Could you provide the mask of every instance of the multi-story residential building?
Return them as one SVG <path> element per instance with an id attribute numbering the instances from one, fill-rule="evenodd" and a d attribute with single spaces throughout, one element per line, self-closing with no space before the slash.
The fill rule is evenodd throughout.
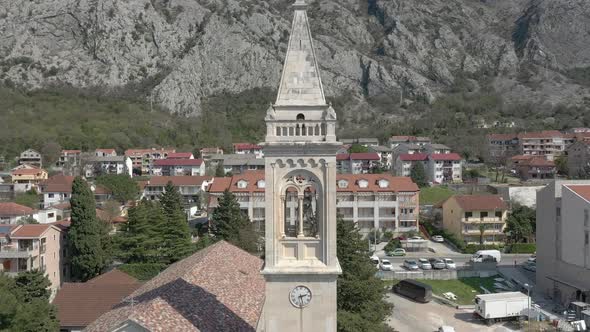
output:
<path id="1" fill-rule="evenodd" d="M 158 160 L 154 161 L 151 173 L 158 176 L 205 176 L 205 164 L 202 159 L 172 159 L 167 159 Z"/>
<path id="2" fill-rule="evenodd" d="M 394 161 L 393 158 L 393 152 L 391 148 L 383 146 L 371 146 L 370 148 L 373 152 L 377 153 L 380 158 L 380 164 L 381 168 L 388 170 L 391 170 L 393 166 Z"/>
<path id="3" fill-rule="evenodd" d="M 509 205 L 500 196 L 492 195 L 456 195 L 449 198 L 442 203 L 443 213 L 443 225 L 444 229 L 452 233 L 459 239 L 461 239 L 467 243 L 480 243 L 483 230 L 483 243 L 499 243 L 504 242 L 505 238 L 504 230 L 508 214 Z"/>
<path id="4" fill-rule="evenodd" d="M 407 177 L 411 175 L 411 171 L 415 163 L 422 163 L 425 172 L 429 171 L 428 170 L 429 164 L 428 154 L 424 153 L 408 153 L 404 154 L 401 154 L 397 156 L 395 163 L 394 169 L 394 173 L 399 176 L 405 176 Z"/>
<path id="5" fill-rule="evenodd" d="M 387 174 L 338 174 L 337 179 L 337 211 L 344 219 L 354 221 L 364 235 L 375 229 L 385 230 L 400 233 L 418 230 L 419 220 L 419 189 L 408 177 L 397 177 Z M 215 178 L 209 189 L 209 213 L 218 205 L 218 199 L 226 189 L 235 194 L 243 212 L 247 214 L 254 223 L 257 230 L 263 231 L 265 215 L 265 176 L 263 171 L 250 171 L 228 178 Z M 294 197 L 287 201 L 287 212 L 294 220 L 297 212 L 297 201 Z"/>
<path id="6" fill-rule="evenodd" d="M 169 153 L 167 159 L 195 159 L 193 153 L 189 152 L 176 152 L 174 153 Z"/>
<path id="7" fill-rule="evenodd" d="M 142 174 L 149 174 L 154 160 L 167 159 L 169 154 L 177 152 L 174 149 L 159 149 L 154 148 L 150 149 L 129 149 L 125 151 L 125 155 L 131 159 L 133 169 Z"/>
<path id="8" fill-rule="evenodd" d="M 19 165 L 27 164 L 28 165 L 34 166 L 40 168 L 42 167 L 42 157 L 40 153 L 35 150 L 31 149 L 27 149 L 20 154 L 18 161 Z"/>
<path id="9" fill-rule="evenodd" d="M 429 165 L 427 172 L 430 181 L 434 183 L 451 183 L 462 182 L 462 159 L 460 155 L 456 153 L 446 153 L 438 154 L 434 153 L 429 155 Z"/>
<path id="10" fill-rule="evenodd" d="M 487 136 L 488 150 L 488 158 L 493 162 L 499 162 L 504 163 L 510 158 L 518 154 L 520 149 L 519 139 L 517 134 L 491 134 Z"/>
<path id="11" fill-rule="evenodd" d="M 427 137 L 407 136 L 392 136 L 389 140 L 390 147 L 393 149 L 399 145 L 404 143 L 408 144 L 413 143 L 411 144 L 424 145 L 429 144 L 431 143 L 431 139 Z"/>
<path id="12" fill-rule="evenodd" d="M 159 197 L 164 193 L 166 185 L 171 182 L 174 187 L 178 189 L 184 200 L 184 206 L 189 216 L 192 216 L 201 206 L 206 204 L 206 202 L 201 202 L 201 193 L 205 192 L 210 183 L 213 181 L 213 177 L 201 176 L 152 176 L 149 180 L 140 182 L 141 197 L 150 200 L 159 200 Z"/>
<path id="13" fill-rule="evenodd" d="M 207 161 L 211 160 L 212 156 L 217 155 L 223 155 L 224 153 L 223 149 L 222 149 L 218 147 L 205 147 L 207 148 L 202 148 L 199 150 L 201 158 L 205 161 Z"/>
<path id="14" fill-rule="evenodd" d="M 117 156 L 117 153 L 115 149 L 96 149 L 94 155 L 96 157 L 112 157 Z"/>
<path id="15" fill-rule="evenodd" d="M 40 184 L 40 189 L 43 196 L 43 209 L 51 206 L 57 204 L 64 202 L 69 202 L 71 196 L 72 190 L 72 186 L 75 176 L 55 175 Z"/>
<path id="16" fill-rule="evenodd" d="M 338 140 L 343 144 L 348 145 L 358 144 L 366 147 L 374 147 L 379 146 L 379 140 L 376 138 L 356 138 L 346 139 L 343 138 Z"/>
<path id="17" fill-rule="evenodd" d="M 380 163 L 381 159 L 377 153 L 373 152 L 367 152 L 365 153 L 353 153 L 337 154 L 336 158 L 337 162 L 336 166 L 339 174 L 365 174 L 378 167 Z"/>
<path id="18" fill-rule="evenodd" d="M 575 135 L 571 134 L 564 134 L 555 130 L 547 131 L 526 133 L 522 133 L 518 135 L 520 147 L 520 153 L 524 155 L 528 155 L 545 156 L 547 159 L 552 160 L 557 156 L 564 154 L 566 148 L 574 142 Z"/>
<path id="19" fill-rule="evenodd" d="M 590 140 L 588 141 L 579 141 L 573 144 L 567 148 L 567 155 L 568 175 L 573 178 L 590 178 Z"/>
<path id="20" fill-rule="evenodd" d="M 29 218 L 34 218 L 36 211 L 32 208 L 15 203 L 11 202 L 0 202 L 0 224 L 16 224 L 20 221 Z"/>
<path id="21" fill-rule="evenodd" d="M 51 283 L 52 292 L 57 291 L 68 272 L 64 263 L 65 239 L 64 234 L 60 228 L 50 224 L 25 224 L 27 225 L 5 226 L 0 226 L 0 269 L 9 274 L 14 274 L 37 269 L 43 272 L 48 278 Z"/>
<path id="22" fill-rule="evenodd" d="M 109 155 L 107 156 L 95 156 L 90 158 L 84 168 L 84 173 L 87 178 L 90 178 L 105 174 L 125 174 L 129 176 L 133 176 L 133 168 L 131 158 L 124 156 L 113 156 Z"/>
<path id="23" fill-rule="evenodd" d="M 554 179 L 556 172 L 556 167 L 554 161 L 546 159 L 546 156 L 526 155 L 518 155 L 511 158 L 512 166 L 522 181 L 533 180 L 539 180 Z"/>
<path id="24" fill-rule="evenodd" d="M 237 154 L 252 154 L 256 156 L 256 158 L 262 158 L 263 156 L 262 146 L 256 144 L 248 143 L 234 143 L 233 145 L 234 153 Z"/>
<path id="25" fill-rule="evenodd" d="M 568 181 L 556 180 L 537 193 L 536 237 L 537 249 L 536 287 L 545 296 L 549 297 L 567 307 L 571 302 L 576 301 L 590 303 L 590 181 Z"/>
<path id="26" fill-rule="evenodd" d="M 31 166 L 27 164 L 24 164 L 17 167 L 11 171 L 11 180 L 14 185 L 14 192 L 24 192 L 32 189 L 37 188 L 40 183 L 48 179 L 48 174 L 45 170 Z"/>
<path id="27" fill-rule="evenodd" d="M 451 152 L 451 148 L 443 144 L 439 144 L 433 143 L 435 144 L 425 144 L 423 147 L 423 151 L 424 151 L 429 154 L 450 154 Z"/>
<path id="28" fill-rule="evenodd" d="M 246 171 L 259 170 L 263 170 L 265 166 L 264 159 L 262 158 L 258 158 L 253 154 L 223 154 L 219 155 L 212 155 L 210 161 L 210 165 L 213 167 L 217 167 L 217 165 L 221 163 L 223 167 L 225 174 L 238 174 L 242 173 Z"/>
<path id="29" fill-rule="evenodd" d="M 82 151 L 80 150 L 62 150 L 59 158 L 56 164 L 59 167 L 75 167 L 79 165 L 81 161 L 81 157 Z"/>

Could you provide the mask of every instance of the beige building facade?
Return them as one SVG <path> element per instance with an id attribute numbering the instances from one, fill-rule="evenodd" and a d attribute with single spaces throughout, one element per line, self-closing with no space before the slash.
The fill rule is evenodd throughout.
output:
<path id="1" fill-rule="evenodd" d="M 537 262 L 536 283 L 539 290 L 545 295 L 566 306 L 575 301 L 590 303 L 590 181 L 555 181 L 537 193 Z"/>
<path id="2" fill-rule="evenodd" d="M 443 211 L 443 228 L 469 244 L 479 244 L 482 239 L 484 244 L 493 244 L 505 242 L 505 235 L 503 232 L 506 225 L 506 221 L 508 214 L 508 205 L 500 196 L 492 195 L 455 195 L 446 200 L 442 205 Z"/>

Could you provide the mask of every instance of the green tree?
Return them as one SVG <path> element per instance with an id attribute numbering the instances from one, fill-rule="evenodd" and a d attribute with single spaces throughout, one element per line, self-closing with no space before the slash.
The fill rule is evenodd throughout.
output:
<path id="1" fill-rule="evenodd" d="M 125 203 L 129 201 L 136 200 L 139 196 L 139 187 L 136 181 L 132 179 L 132 178 L 125 174 L 108 174 L 99 176 L 96 180 L 96 184 L 101 185 L 108 189 L 112 192 L 114 199 L 122 203 Z"/>
<path id="2" fill-rule="evenodd" d="M 386 290 L 382 281 L 375 276 L 375 267 L 369 260 L 369 254 L 366 242 L 359 233 L 352 221 L 345 221 L 338 217 L 337 226 L 337 254 L 343 273 L 338 278 L 337 290 L 338 302 L 338 331 L 344 332 L 353 331 L 392 331 L 384 322 L 391 309 L 390 305 L 383 300 Z"/>
<path id="3" fill-rule="evenodd" d="M 536 211 L 533 209 L 523 205 L 514 204 L 512 211 L 508 217 L 506 223 L 506 227 L 504 231 L 507 235 L 510 241 L 514 243 L 527 242 L 532 242 L 532 238 L 536 231 Z"/>
<path id="4" fill-rule="evenodd" d="M 22 218 L 16 223 L 20 225 L 29 224 L 39 224 L 39 223 L 34 217 L 30 216 L 29 216 L 25 218 Z"/>
<path id="5" fill-rule="evenodd" d="M 480 245 L 483 245 L 484 243 L 484 234 L 487 229 L 487 225 L 483 223 L 481 223 L 478 225 L 478 229 L 480 233 Z"/>
<path id="6" fill-rule="evenodd" d="M 15 279 L 16 286 L 22 290 L 25 302 L 30 302 L 34 299 L 43 299 L 47 301 L 49 300 L 50 292 L 49 288 L 51 285 L 51 283 L 47 277 L 41 271 L 35 270 L 28 271 L 19 273 Z"/>
<path id="7" fill-rule="evenodd" d="M 554 161 L 558 174 L 562 175 L 567 176 L 569 172 L 568 165 L 567 156 L 563 155 L 559 156 L 557 156 Z"/>
<path id="8" fill-rule="evenodd" d="M 415 183 L 420 187 L 424 187 L 428 185 L 426 174 L 424 167 L 422 163 L 423 162 L 415 162 L 412 166 L 410 174 L 410 176 Z"/>
<path id="9" fill-rule="evenodd" d="M 229 190 L 225 190 L 222 197 L 219 198 L 218 205 L 214 210 L 210 219 L 211 227 L 211 231 L 217 238 L 225 240 L 249 252 L 256 252 L 258 249 L 258 237 L 247 215 L 242 212 L 235 196 Z"/>
<path id="10" fill-rule="evenodd" d="M 215 177 L 222 177 L 226 176 L 224 169 L 223 164 L 222 162 L 218 162 L 218 163 L 215 169 Z"/>
<path id="11" fill-rule="evenodd" d="M 45 281 L 34 277 L 30 280 L 35 283 L 35 287 L 16 282 L 20 276 L 15 279 L 0 273 L 0 331 L 15 331 L 32 332 L 57 331 L 59 328 L 55 307 L 47 301 L 47 295 L 39 288 L 49 282 L 44 276 Z"/>
<path id="12" fill-rule="evenodd" d="M 76 177 L 72 185 L 71 210 L 71 224 L 68 235 L 69 246 L 71 254 L 71 271 L 73 280 L 85 281 L 90 279 L 101 273 L 107 262 L 103 248 L 103 243 L 101 227 L 96 217 L 96 209 L 94 197 L 86 181 L 80 177 Z"/>
<path id="13" fill-rule="evenodd" d="M 348 151 L 350 152 L 348 153 L 364 153 L 369 151 L 370 150 L 366 147 L 357 143 L 353 143 L 355 144 L 352 144 Z"/>
<path id="14" fill-rule="evenodd" d="M 191 233 L 188 224 L 187 218 L 183 206 L 183 199 L 178 189 L 174 187 L 172 183 L 168 182 L 163 193 L 160 198 L 160 202 L 163 209 L 166 221 L 161 231 L 164 239 L 165 255 L 168 261 L 165 263 L 172 263 L 181 259 L 192 253 L 194 248 L 191 242 Z"/>
<path id="15" fill-rule="evenodd" d="M 128 263 L 161 263 L 164 259 L 162 244 L 163 239 L 161 230 L 164 228 L 165 220 L 165 216 L 159 203 L 143 200 L 136 206 L 131 208 L 128 213 L 128 219 L 127 223 L 123 225 L 115 238 L 116 247 L 118 248 L 117 257 Z"/>
<path id="16" fill-rule="evenodd" d="M 15 203 L 29 207 L 35 209 L 39 209 L 40 206 L 39 201 L 39 196 L 36 190 L 34 188 L 24 193 L 17 194 L 15 197 Z"/>

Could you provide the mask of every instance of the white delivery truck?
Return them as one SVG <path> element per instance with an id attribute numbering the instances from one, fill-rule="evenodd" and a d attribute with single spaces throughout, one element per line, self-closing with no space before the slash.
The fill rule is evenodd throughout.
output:
<path id="1" fill-rule="evenodd" d="M 474 262 L 483 262 L 491 258 L 495 259 L 498 264 L 501 260 L 501 255 L 500 251 L 496 250 L 479 250 L 471 257 L 471 261 Z"/>
<path id="2" fill-rule="evenodd" d="M 492 325 L 495 321 L 511 319 L 515 319 L 527 315 L 529 304 L 529 300 L 528 296 L 520 292 L 503 292 L 505 293 L 482 294 L 475 296 L 475 313 L 482 317 L 488 325 Z"/>

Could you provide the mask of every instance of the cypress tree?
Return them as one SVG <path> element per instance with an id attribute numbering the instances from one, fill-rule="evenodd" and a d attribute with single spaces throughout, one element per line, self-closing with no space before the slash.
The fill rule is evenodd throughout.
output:
<path id="1" fill-rule="evenodd" d="M 143 200 L 136 206 L 130 209 L 128 213 L 128 221 L 123 230 L 118 237 L 119 246 L 121 258 L 130 263 L 159 263 L 163 258 L 162 250 L 163 242 L 162 229 L 165 222 L 165 218 L 162 210 L 158 203 Z"/>
<path id="2" fill-rule="evenodd" d="M 85 281 L 94 277 L 102 271 L 106 264 L 102 243 L 100 225 L 97 220 L 96 215 L 96 210 L 94 197 L 86 181 L 80 177 L 76 177 L 72 185 L 71 210 L 71 224 L 68 235 L 69 245 L 71 256 L 71 267 L 72 277 L 74 280 Z"/>
<path id="3" fill-rule="evenodd" d="M 415 183 L 420 187 L 424 187 L 428 185 L 427 180 L 426 173 L 424 167 L 422 163 L 418 161 L 413 164 L 411 170 L 410 176 Z"/>
<path id="4" fill-rule="evenodd" d="M 235 196 L 230 192 L 227 189 L 219 199 L 219 203 L 212 213 L 211 221 L 211 231 L 217 238 L 225 240 L 249 252 L 256 252 L 258 248 L 258 237 L 247 215 L 242 212 Z"/>
<path id="5" fill-rule="evenodd" d="M 191 234 L 187 219 L 182 202 L 183 199 L 179 191 L 170 182 L 166 185 L 164 193 L 160 196 L 160 203 L 164 213 L 165 221 L 164 226 L 162 229 L 163 240 L 165 251 L 165 263 L 172 263 L 181 259 L 187 256 L 193 252 L 194 248 L 191 242 Z"/>

